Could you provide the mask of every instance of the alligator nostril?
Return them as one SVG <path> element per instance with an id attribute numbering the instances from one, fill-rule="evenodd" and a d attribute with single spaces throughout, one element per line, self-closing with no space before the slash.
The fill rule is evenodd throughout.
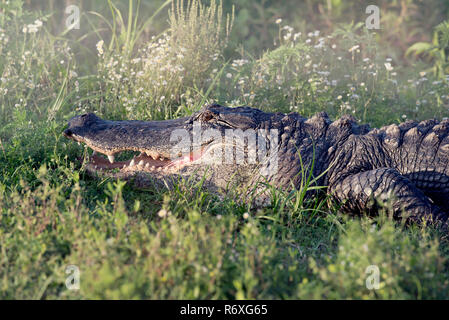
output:
<path id="1" fill-rule="evenodd" d="M 72 132 L 70 129 L 68 129 L 64 131 L 64 135 L 68 137 L 72 136 L 73 133 Z"/>

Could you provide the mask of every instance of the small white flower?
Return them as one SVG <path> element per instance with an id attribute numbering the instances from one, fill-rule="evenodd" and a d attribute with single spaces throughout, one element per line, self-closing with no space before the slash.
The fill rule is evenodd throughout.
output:
<path id="1" fill-rule="evenodd" d="M 169 213 L 167 210 L 163 209 L 162 209 L 158 212 L 158 216 L 162 218 L 166 217 Z"/>
<path id="2" fill-rule="evenodd" d="M 226 76 L 226 77 L 230 79 L 231 77 L 232 79 L 232 74 L 231 73 L 227 73 Z"/>
<path id="3" fill-rule="evenodd" d="M 277 24 L 283 23 L 282 22 L 282 20 L 283 19 L 279 18 L 274 22 Z"/>
<path id="4" fill-rule="evenodd" d="M 104 41 L 102 40 L 100 40 L 96 45 L 97 50 L 100 55 L 102 55 L 104 52 L 103 47 Z"/>
<path id="5" fill-rule="evenodd" d="M 30 24 L 26 27 L 28 27 L 28 33 L 36 33 L 38 31 L 38 27 L 33 24 Z"/>
<path id="6" fill-rule="evenodd" d="M 385 63 L 384 65 L 387 71 L 392 71 L 393 69 L 392 65 L 390 64 L 392 63 Z"/>
<path id="7" fill-rule="evenodd" d="M 249 218 L 249 216 L 248 212 L 245 212 L 243 215 L 243 217 L 245 220 Z"/>
<path id="8" fill-rule="evenodd" d="M 359 48 L 359 45 L 356 45 L 352 47 L 347 51 L 351 52 Z"/>

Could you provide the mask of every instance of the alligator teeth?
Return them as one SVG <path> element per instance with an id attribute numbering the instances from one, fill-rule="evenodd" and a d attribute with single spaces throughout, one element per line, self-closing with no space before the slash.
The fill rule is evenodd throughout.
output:
<path id="1" fill-rule="evenodd" d="M 144 161 L 142 159 L 138 164 L 139 166 L 143 166 L 144 165 Z"/>
<path id="2" fill-rule="evenodd" d="M 135 165 L 135 163 L 134 159 L 132 159 L 129 165 L 130 167 Z"/>
<path id="3" fill-rule="evenodd" d="M 126 168 L 126 164 L 124 164 L 123 167 L 124 170 Z"/>
<path id="4" fill-rule="evenodd" d="M 151 170 L 155 170 L 157 168 L 155 166 L 151 166 Z"/>
<path id="5" fill-rule="evenodd" d="M 149 163 L 146 163 L 145 166 L 146 170 L 147 169 L 150 167 Z"/>
<path id="6" fill-rule="evenodd" d="M 95 156 L 97 152 L 94 150 L 93 149 L 92 156 Z"/>
<path id="7" fill-rule="evenodd" d="M 114 155 L 108 155 L 109 162 L 112 164 L 113 164 L 115 159 Z"/>

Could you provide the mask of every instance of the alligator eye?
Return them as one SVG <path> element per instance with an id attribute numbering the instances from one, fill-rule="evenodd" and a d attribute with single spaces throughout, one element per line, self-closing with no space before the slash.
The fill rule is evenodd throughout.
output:
<path id="1" fill-rule="evenodd" d="M 214 115 L 213 113 L 209 111 L 206 111 L 202 114 L 201 119 L 202 121 L 207 122 L 211 120 L 212 118 L 213 120 Z"/>

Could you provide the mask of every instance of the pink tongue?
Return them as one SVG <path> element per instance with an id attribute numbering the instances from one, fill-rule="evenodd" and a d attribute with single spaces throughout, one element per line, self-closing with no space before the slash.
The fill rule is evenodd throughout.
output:
<path id="1" fill-rule="evenodd" d="M 182 165 L 199 160 L 202 156 L 204 154 L 204 150 L 198 151 L 200 150 L 196 150 L 196 151 L 189 153 L 191 154 L 174 160 L 173 160 L 171 164 L 178 165 Z"/>

